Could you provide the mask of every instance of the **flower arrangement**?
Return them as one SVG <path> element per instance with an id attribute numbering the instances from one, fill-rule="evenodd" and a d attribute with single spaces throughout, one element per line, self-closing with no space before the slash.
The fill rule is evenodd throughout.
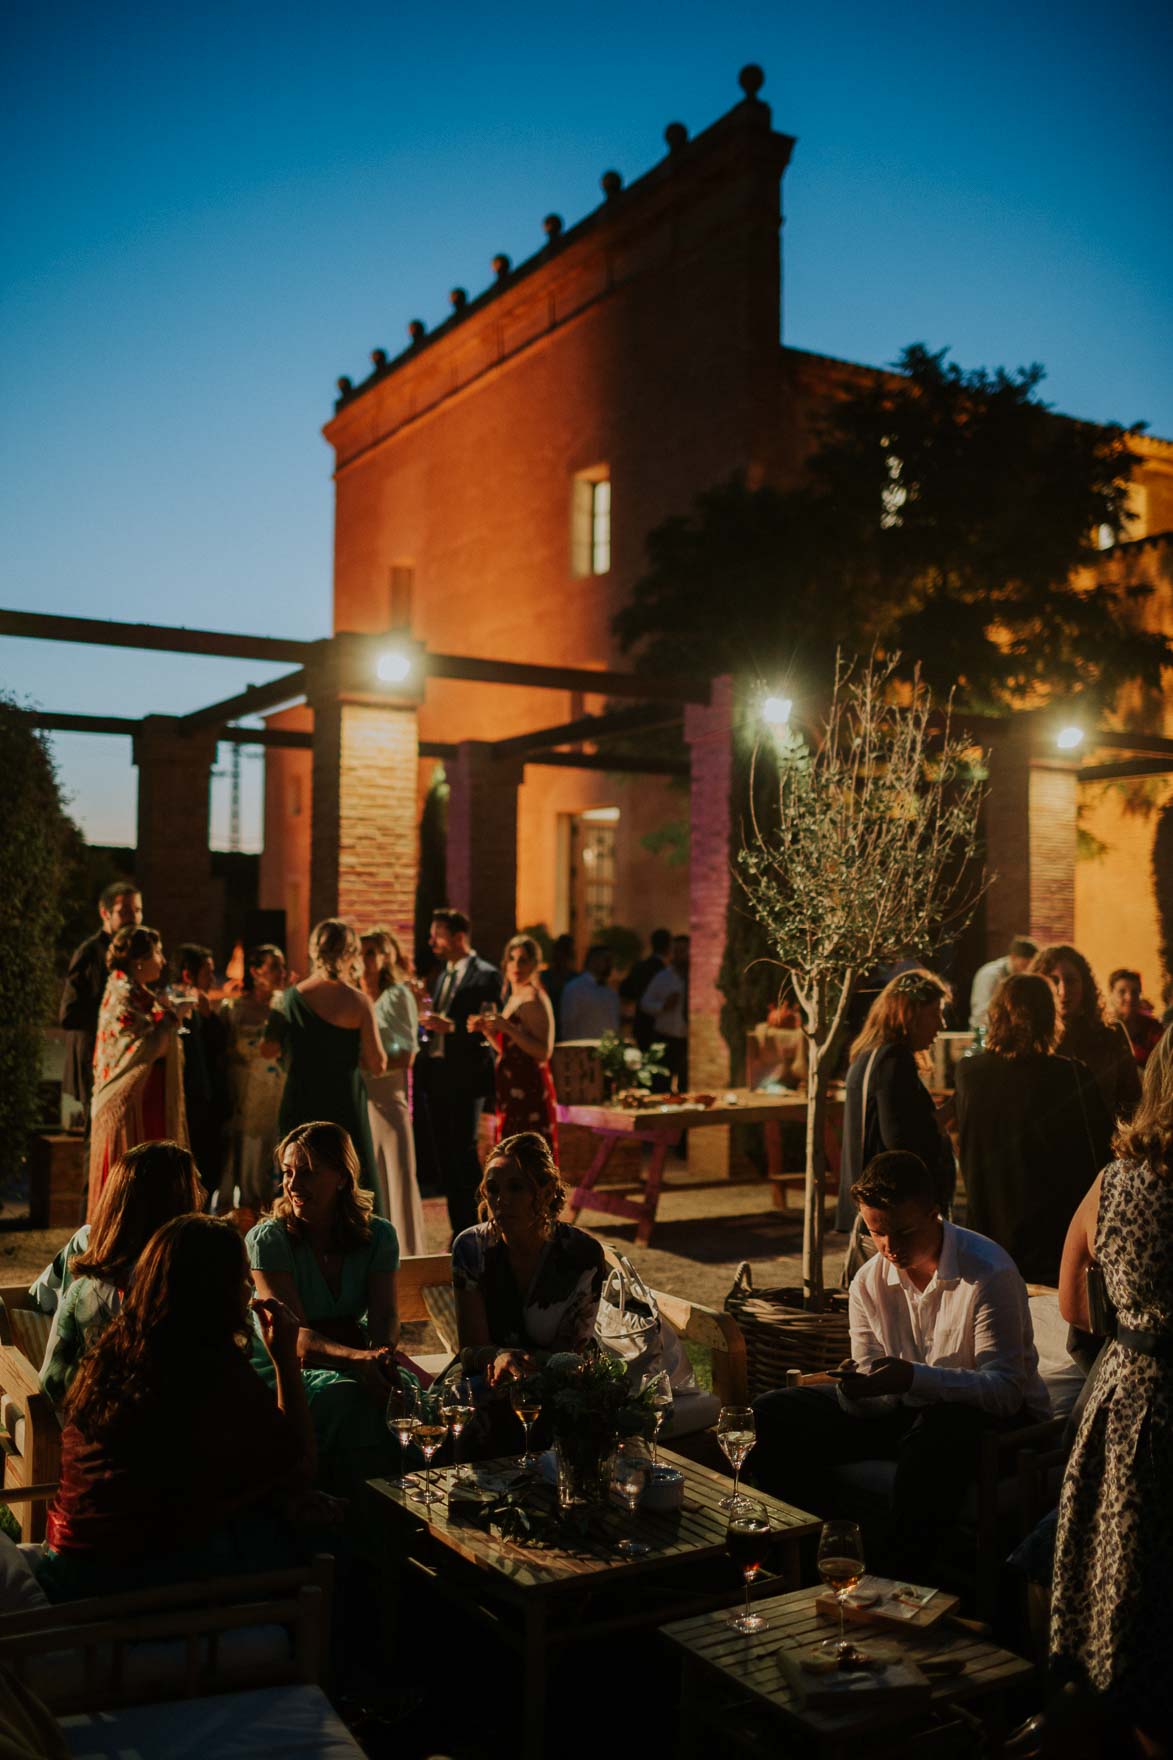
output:
<path id="1" fill-rule="evenodd" d="M 604 1034 L 598 1045 L 598 1055 L 605 1079 L 612 1094 L 633 1087 L 650 1092 L 658 1076 L 667 1087 L 669 1073 L 666 1064 L 666 1044 L 662 1041 L 655 1041 L 645 1053 L 636 1045 L 625 1041 L 617 1034 L 609 1032 Z"/>
<path id="2" fill-rule="evenodd" d="M 637 1391 L 622 1359 L 591 1344 L 583 1353 L 563 1352 L 553 1353 L 531 1380 L 556 1438 L 594 1433 L 610 1438 L 637 1434 L 651 1434 L 653 1420 L 650 1393 Z"/>

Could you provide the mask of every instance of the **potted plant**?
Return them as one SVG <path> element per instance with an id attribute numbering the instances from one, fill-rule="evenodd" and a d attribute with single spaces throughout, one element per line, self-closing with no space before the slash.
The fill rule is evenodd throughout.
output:
<path id="1" fill-rule="evenodd" d="M 577 1504 L 603 1504 L 608 1498 L 610 1460 L 618 1439 L 635 1434 L 650 1436 L 654 1425 L 649 1394 L 637 1391 L 622 1360 L 591 1345 L 584 1353 L 562 1352 L 553 1354 L 532 1381 L 552 1430 L 558 1466 L 559 1503 L 565 1508 Z"/>

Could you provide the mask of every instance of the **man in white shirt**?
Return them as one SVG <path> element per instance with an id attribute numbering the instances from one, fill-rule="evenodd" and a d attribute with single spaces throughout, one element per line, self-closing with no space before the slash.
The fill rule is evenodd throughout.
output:
<path id="1" fill-rule="evenodd" d="M 1026 937 L 1014 937 L 1007 954 L 980 967 L 973 978 L 970 996 L 970 1027 L 974 1030 L 985 1030 L 988 1024 L 988 1009 L 994 995 L 1007 976 L 1027 970 L 1038 950 L 1037 943 Z"/>
<path id="2" fill-rule="evenodd" d="M 619 1034 L 621 1021 L 621 1003 L 618 993 L 609 983 L 613 967 L 613 958 L 610 949 L 600 944 L 589 948 L 584 972 L 566 984 L 562 992 L 561 1011 L 561 1037 L 565 1040 L 583 1040 L 598 1041 L 607 1033 Z"/>
<path id="3" fill-rule="evenodd" d="M 652 978 L 640 1000 L 640 1010 L 653 1021 L 652 1042 L 661 1041 L 666 1045 L 666 1067 L 677 1079 L 680 1091 L 687 1090 L 687 1057 L 688 1035 L 687 1012 L 690 938 L 685 934 L 673 937 L 670 963 Z"/>
<path id="4" fill-rule="evenodd" d="M 768 1394 L 756 1402 L 757 1440 L 751 1462 L 757 1482 L 801 1507 L 833 1515 L 850 1515 L 833 1469 L 850 1461 L 890 1460 L 896 1463 L 888 1564 L 899 1573 L 932 1572 L 937 1551 L 977 1472 L 982 1433 L 1043 1420 L 1051 1415 L 1049 1397 L 1039 1374 L 1026 1288 L 1010 1256 L 992 1241 L 941 1219 L 930 1173 L 916 1155 L 894 1150 L 875 1156 L 851 1191 L 877 1253 L 856 1274 L 848 1294 L 852 1359 L 837 1372 L 838 1386 L 799 1388 Z"/>

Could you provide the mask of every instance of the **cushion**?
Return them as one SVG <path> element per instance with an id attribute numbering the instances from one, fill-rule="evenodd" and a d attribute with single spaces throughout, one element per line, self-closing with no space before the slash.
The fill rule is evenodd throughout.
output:
<path id="1" fill-rule="evenodd" d="M 34 1573 L 31 1559 L 25 1549 L 15 1543 L 5 1534 L 0 1533 L 0 1614 L 9 1614 L 47 1607 L 49 1602 Z M 40 1552 L 38 1546 L 27 1549 L 35 1555 Z"/>
<path id="2" fill-rule="evenodd" d="M 1070 1413 L 1084 1385 L 1084 1373 L 1069 1355 L 1067 1348 L 1068 1324 L 1059 1313 L 1058 1292 L 1052 1290 L 1031 1293 L 1029 1304 L 1036 1347 L 1039 1357 L 1039 1371 L 1050 1395 L 1053 1415 L 1062 1419 Z"/>
<path id="3" fill-rule="evenodd" d="M 290 1638 L 288 1629 L 280 1624 L 239 1628 L 218 1633 L 216 1680 L 228 1684 L 255 1680 L 257 1673 L 287 1667 L 290 1659 Z M 124 1684 L 131 1696 L 148 1699 L 184 1691 L 189 1646 L 186 1639 L 135 1642 L 124 1648 Z M 86 1687 L 85 1652 L 80 1648 L 46 1653 L 30 1659 L 25 1673 L 29 1686 L 50 1705 L 78 1699 Z M 112 1663 L 112 1646 L 99 1644 L 95 1653 L 98 1680 L 109 1679 Z M 208 1639 L 201 1639 L 201 1667 L 206 1660 Z M 172 1752 L 167 1747 L 156 1752 Z"/>
<path id="4" fill-rule="evenodd" d="M 156 1760 L 165 1754 L 169 1760 L 269 1760 L 361 1760 L 363 1752 L 332 1709 L 320 1687 L 297 1685 L 212 1696 L 170 1704 L 150 1704 L 64 1717 L 59 1722 L 70 1754 L 77 1760 Z"/>
<path id="5" fill-rule="evenodd" d="M 454 1288 L 449 1284 L 423 1286 L 421 1294 L 431 1322 L 447 1351 L 449 1359 L 458 1349 L 458 1331 Z"/>
<path id="6" fill-rule="evenodd" d="M 684 1391 L 674 1390 L 674 1400 L 671 1419 L 662 1426 L 659 1438 L 665 1443 L 701 1432 L 717 1422 L 722 1403 L 717 1395 L 699 1388 Z"/>

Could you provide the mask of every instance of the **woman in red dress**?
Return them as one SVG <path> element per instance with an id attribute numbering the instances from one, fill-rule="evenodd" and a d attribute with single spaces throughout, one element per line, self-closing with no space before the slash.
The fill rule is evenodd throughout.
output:
<path id="1" fill-rule="evenodd" d="M 508 988 L 503 1011 L 485 1012 L 468 1020 L 469 1030 L 480 1030 L 497 1048 L 495 1081 L 498 1142 L 519 1132 L 532 1131 L 543 1136 L 557 1159 L 556 1096 L 548 1061 L 555 1041 L 554 1011 L 538 977 L 540 950 L 534 938 L 517 934 L 507 944 L 502 963 Z"/>

